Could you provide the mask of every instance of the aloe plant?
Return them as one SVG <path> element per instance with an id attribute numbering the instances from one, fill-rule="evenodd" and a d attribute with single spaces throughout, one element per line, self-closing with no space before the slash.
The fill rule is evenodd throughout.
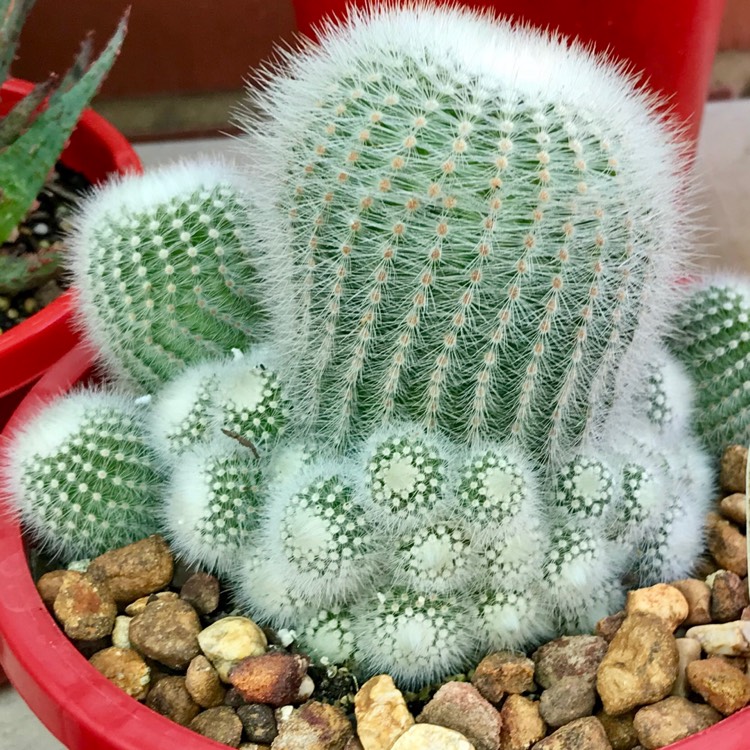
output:
<path id="1" fill-rule="evenodd" d="M 31 93 L 17 103 L 0 122 L 0 241 L 7 241 L 34 201 L 79 120 L 83 110 L 94 96 L 118 55 L 126 31 L 127 12 L 122 18 L 114 34 L 98 58 L 92 60 L 92 41 L 89 36 L 83 41 L 71 67 L 61 79 L 54 75 L 35 87 Z M 4 257 L 0 266 L 0 292 L 11 294 L 39 285 L 56 274 L 59 266 L 56 250 L 46 249 L 37 254 L 30 253 L 19 257 Z M 0 81 L 7 80 L 10 65 L 15 56 L 21 29 L 36 0 L 0 0 Z"/>

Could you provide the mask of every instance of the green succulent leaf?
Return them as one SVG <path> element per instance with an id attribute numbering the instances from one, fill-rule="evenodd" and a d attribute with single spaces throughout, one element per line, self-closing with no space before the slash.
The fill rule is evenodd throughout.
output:
<path id="1" fill-rule="evenodd" d="M 115 33 L 100 56 L 84 71 L 90 48 L 85 41 L 70 72 L 64 77 L 60 87 L 51 97 L 47 107 L 38 115 L 31 126 L 10 144 L 0 151 L 0 239 L 6 239 L 17 225 L 40 190 L 49 171 L 53 167 L 77 123 L 83 110 L 95 94 L 112 65 L 120 49 L 126 31 L 127 13 L 121 20 Z"/>
<path id="2" fill-rule="evenodd" d="M 10 66 L 14 58 L 21 30 L 25 20 L 36 0 L 0 0 L 0 82 L 7 79 Z"/>

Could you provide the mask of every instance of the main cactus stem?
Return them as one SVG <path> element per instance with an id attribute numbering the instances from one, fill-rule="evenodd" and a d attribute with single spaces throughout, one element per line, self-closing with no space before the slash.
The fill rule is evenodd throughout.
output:
<path id="1" fill-rule="evenodd" d="M 342 446 L 393 419 L 412 419 L 462 440 L 514 436 L 537 460 L 564 460 L 601 423 L 617 376 L 623 389 L 637 382 L 644 363 L 636 362 L 624 378 L 622 359 L 641 329 L 658 332 L 663 322 L 661 307 L 649 304 L 655 291 L 672 298 L 670 276 L 681 261 L 669 240 L 682 221 L 676 208 L 682 188 L 680 150 L 651 115 L 649 102 L 612 68 L 565 44 L 455 11 L 421 8 L 400 13 L 384 10 L 352 15 L 349 26 L 324 30 L 321 46 L 294 57 L 253 100 L 265 119 L 246 122 L 256 150 L 280 166 L 271 175 L 258 229 L 269 250 L 265 274 L 270 289 L 277 285 L 281 267 L 290 277 L 289 295 L 279 294 L 274 317 L 290 378 L 289 397 L 309 429 Z M 462 32 L 448 39 L 439 24 L 451 22 Z"/>

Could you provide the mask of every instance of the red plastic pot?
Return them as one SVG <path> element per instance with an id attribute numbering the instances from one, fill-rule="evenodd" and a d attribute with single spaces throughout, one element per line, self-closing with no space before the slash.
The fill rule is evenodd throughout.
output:
<path id="1" fill-rule="evenodd" d="M 599 50 L 608 50 L 616 57 L 630 61 L 636 70 L 644 72 L 653 88 L 669 96 L 676 116 L 687 124 L 687 135 L 692 140 L 697 139 L 710 79 L 711 67 L 718 41 L 725 0 L 535 0 L 460 0 L 460 4 L 476 8 L 492 8 L 498 13 L 531 23 L 540 28 L 557 29 L 566 35 L 594 45 Z M 371 4 L 366 0 L 293 0 L 299 29 L 314 37 L 314 25 L 331 13 L 341 18 L 349 4 L 363 6 Z"/>
<path id="2" fill-rule="evenodd" d="M 185 750 L 207 750 L 227 748 L 176 725 L 130 698 L 100 675 L 73 646 L 56 624 L 38 595 L 28 567 L 25 544 L 18 523 L 2 512 L 4 501 L 0 495 L 0 661 L 12 683 L 34 712 L 54 735 L 71 750 L 164 750 L 175 747 Z M 80 346 L 72 350 L 50 369 L 31 390 L 6 427 L 0 443 L 30 419 L 43 406 L 75 385 L 86 381 L 92 373 L 93 363 L 89 353 Z M 670 750 L 747 750 L 750 733 L 750 708 L 746 708 L 706 731 L 670 746 Z"/>
<path id="3" fill-rule="evenodd" d="M 0 335 L 0 429 L 5 424 L 30 385 L 56 361 L 80 340 L 72 324 L 73 294 L 67 291 L 50 304 L 17 326 Z M 67 166 L 82 173 L 92 184 L 104 180 L 110 173 L 142 170 L 139 158 L 125 137 L 108 122 L 91 110 L 85 110 L 60 160 Z M 0 90 L 0 115 L 5 114 L 12 105 L 32 90 L 34 84 L 16 79 L 8 79 Z"/>

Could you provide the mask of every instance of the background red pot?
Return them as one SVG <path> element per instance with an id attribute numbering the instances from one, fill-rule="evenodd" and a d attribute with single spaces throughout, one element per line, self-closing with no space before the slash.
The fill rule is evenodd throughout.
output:
<path id="1" fill-rule="evenodd" d="M 0 493 L 0 659 L 0 663 L 20 694 L 51 732 L 71 750 L 164 750 L 175 747 L 185 750 L 212 750 L 226 747 L 192 733 L 137 703 L 101 676 L 72 645 L 57 625 L 39 597 L 28 567 L 25 544 L 18 525 L 3 509 L 4 500 Z M 48 371 L 31 390 L 9 422 L 0 441 L 0 450 L 10 434 L 29 420 L 41 407 L 72 387 L 89 379 L 94 368 L 90 354 L 80 346 L 73 349 Z M 712 728 L 671 746 L 669 750 L 747 750 L 750 733 L 750 708 L 746 708 Z"/>
<path id="2" fill-rule="evenodd" d="M 80 340 L 72 325 L 73 296 L 67 292 L 19 325 L 0 335 L 0 430 L 33 382 L 55 362 Z M 104 119 L 90 110 L 85 110 L 60 160 L 67 166 L 80 172 L 92 183 L 104 180 L 111 172 L 142 171 L 138 156 L 123 135 Z M 0 90 L 0 115 L 5 114 L 12 105 L 31 91 L 34 84 L 16 79 L 8 79 Z"/>
<path id="3" fill-rule="evenodd" d="M 652 87 L 669 96 L 676 115 L 687 124 L 687 134 L 692 140 L 697 138 L 709 84 L 712 63 L 717 45 L 725 0 L 627 0 L 465 0 L 459 4 L 477 8 L 493 8 L 498 14 L 509 15 L 542 28 L 557 29 L 566 35 L 594 45 L 599 50 L 609 50 L 614 56 L 631 62 L 636 70 L 644 72 Z M 313 35 L 311 27 L 328 14 L 343 16 L 348 4 L 363 6 L 369 4 L 369 0 L 293 0 L 299 31 Z"/>

